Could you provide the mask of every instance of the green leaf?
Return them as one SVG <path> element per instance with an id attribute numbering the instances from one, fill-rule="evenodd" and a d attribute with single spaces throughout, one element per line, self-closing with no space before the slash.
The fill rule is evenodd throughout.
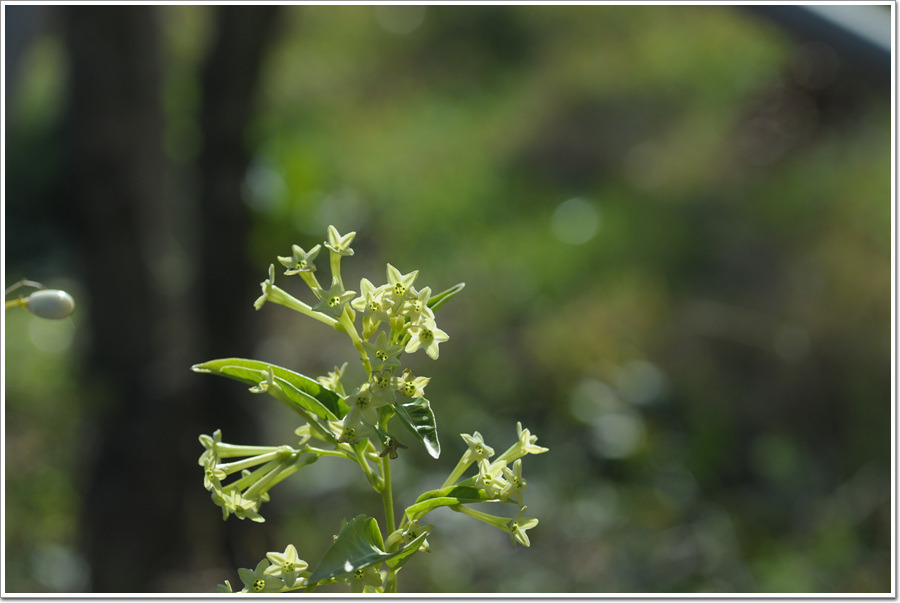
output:
<path id="1" fill-rule="evenodd" d="M 429 454 L 436 459 L 440 457 L 440 444 L 438 438 L 434 414 L 427 399 L 420 397 L 404 403 L 395 403 L 394 408 L 401 421 L 425 446 Z"/>
<path id="2" fill-rule="evenodd" d="M 382 536 L 375 519 L 360 514 L 348 523 L 344 523 L 335 541 L 325 553 L 308 580 L 310 584 L 315 582 L 352 575 L 357 570 L 381 563 L 402 553 L 405 549 L 390 553 L 385 552 Z"/>
<path id="3" fill-rule="evenodd" d="M 483 489 L 467 486 L 456 485 L 447 488 L 425 492 L 419 496 L 415 503 L 406 509 L 405 513 L 410 521 L 418 519 L 433 510 L 442 506 L 449 506 L 481 502 L 488 502 L 492 500 Z"/>
<path id="4" fill-rule="evenodd" d="M 451 298 L 461 291 L 465 287 L 465 283 L 459 283 L 438 294 L 429 298 L 427 305 L 434 313 Z"/>
<path id="5" fill-rule="evenodd" d="M 398 551 L 396 556 L 386 561 L 387 565 L 395 570 L 399 570 L 408 561 L 411 556 L 417 552 L 424 542 L 430 532 L 430 529 L 424 531 L 417 537 L 400 550 Z"/>
<path id="6" fill-rule="evenodd" d="M 254 386 L 267 380 L 269 368 L 273 370 L 275 381 L 285 393 L 287 400 L 280 400 L 290 407 L 295 405 L 326 420 L 340 420 L 349 410 L 341 396 L 312 379 L 288 369 L 260 361 L 240 358 L 218 359 L 195 365 L 191 368 L 196 372 L 212 374 L 230 378 Z"/>

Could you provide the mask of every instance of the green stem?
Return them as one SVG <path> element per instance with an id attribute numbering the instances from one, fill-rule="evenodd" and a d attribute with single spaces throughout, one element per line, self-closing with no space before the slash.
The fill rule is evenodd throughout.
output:
<path id="1" fill-rule="evenodd" d="M 372 370 L 370 360 L 362 345 L 362 341 L 354 324 L 350 319 L 346 306 L 341 315 L 339 322 L 350 338 L 354 346 L 360 354 L 360 358 L 368 376 L 371 376 Z"/>
<path id="2" fill-rule="evenodd" d="M 329 250 L 330 256 L 330 266 L 333 279 L 334 281 L 335 277 L 341 285 L 341 289 L 345 289 L 342 281 L 340 269 L 341 255 L 333 251 Z"/>
<path id="3" fill-rule="evenodd" d="M 5 311 L 13 307 L 27 307 L 27 298 L 18 297 L 17 299 L 8 301 L 5 302 Z"/>
<path id="4" fill-rule="evenodd" d="M 317 290 L 322 289 L 314 273 L 308 271 L 304 271 L 299 273 L 301 277 L 310 289 L 310 290 L 314 292 Z"/>
<path id="5" fill-rule="evenodd" d="M 385 584 L 384 591 L 386 593 L 397 593 L 397 577 L 396 570 L 392 568 L 389 568 L 388 573 Z"/>
<path id="6" fill-rule="evenodd" d="M 354 445 L 352 448 L 358 462 L 371 486 L 378 492 L 382 492 L 384 488 L 384 483 L 382 479 L 372 471 L 372 469 L 362 453 Z"/>
<path id="7" fill-rule="evenodd" d="M 393 505 L 390 458 L 386 456 L 382 458 L 382 472 L 384 480 L 384 487 L 382 491 L 382 498 L 385 510 L 386 530 L 388 534 L 392 533 L 396 530 Z"/>
<path id="8" fill-rule="evenodd" d="M 382 491 L 382 498 L 385 510 L 386 530 L 386 534 L 392 534 L 396 529 L 393 505 L 391 471 L 390 458 L 386 456 L 382 458 L 382 472 L 384 479 L 384 487 Z M 385 584 L 384 592 L 389 593 L 397 593 L 397 579 L 396 572 L 393 568 L 389 568 Z"/>
<path id="9" fill-rule="evenodd" d="M 218 469 L 225 471 L 226 475 L 229 475 L 247 468 L 253 467 L 275 459 L 282 458 L 294 451 L 288 448 L 287 452 L 278 449 L 256 456 L 248 457 L 241 460 L 230 463 L 223 463 L 218 465 Z"/>
<path id="10" fill-rule="evenodd" d="M 330 456 L 344 458 L 352 460 L 350 456 L 345 452 L 341 450 L 328 450 L 310 446 L 306 446 L 306 450 L 315 454 L 319 456 Z"/>
<path id="11" fill-rule="evenodd" d="M 331 317 L 319 312 L 313 310 L 311 306 L 297 299 L 285 291 L 272 284 L 265 293 L 266 300 L 289 308 L 299 312 L 334 328 L 336 328 L 338 321 Z"/>
<path id="12" fill-rule="evenodd" d="M 474 459 L 470 458 L 469 459 L 465 453 L 456 466 L 445 481 L 441 487 L 441 489 L 448 487 L 456 483 L 474 461 Z"/>

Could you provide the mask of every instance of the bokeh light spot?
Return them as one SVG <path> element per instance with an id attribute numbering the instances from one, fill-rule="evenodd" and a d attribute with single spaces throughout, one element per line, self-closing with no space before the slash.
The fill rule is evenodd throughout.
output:
<path id="1" fill-rule="evenodd" d="M 576 197 L 560 204 L 554 211 L 551 217 L 551 228 L 553 233 L 561 242 L 571 245 L 579 245 L 590 241 L 596 234 L 599 228 L 600 220 L 600 212 L 596 204 L 580 197 Z"/>

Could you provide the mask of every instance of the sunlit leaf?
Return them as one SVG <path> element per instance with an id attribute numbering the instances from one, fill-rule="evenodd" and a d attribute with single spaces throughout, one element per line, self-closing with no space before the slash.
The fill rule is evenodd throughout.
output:
<path id="1" fill-rule="evenodd" d="M 384 551 L 383 540 L 376 519 L 363 515 L 359 515 L 348 523 L 344 523 L 336 539 L 326 552 L 309 578 L 309 583 L 352 575 L 356 571 L 388 560 L 404 552 L 405 548 L 389 553 Z"/>
<path id="2" fill-rule="evenodd" d="M 440 444 L 438 438 L 434 414 L 427 399 L 423 398 L 416 398 L 404 403 L 398 403 L 393 406 L 397 415 L 405 426 L 424 444 L 429 454 L 436 459 L 440 457 Z"/>
<path id="3" fill-rule="evenodd" d="M 339 395 L 312 379 L 296 372 L 271 364 L 255 360 L 236 358 L 218 359 L 195 365 L 191 368 L 196 372 L 213 374 L 233 379 L 254 386 L 267 379 L 269 368 L 273 371 L 276 382 L 285 394 L 286 399 L 280 400 L 288 406 L 295 405 L 326 420 L 338 420 L 346 414 L 348 408 Z"/>

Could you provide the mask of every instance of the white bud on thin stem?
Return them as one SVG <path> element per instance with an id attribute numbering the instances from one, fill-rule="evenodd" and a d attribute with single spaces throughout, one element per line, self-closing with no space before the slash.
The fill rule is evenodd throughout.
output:
<path id="1" fill-rule="evenodd" d="M 67 292 L 60 290 L 41 290 L 33 293 L 27 298 L 27 306 L 29 311 L 33 314 L 40 317 L 50 319 L 61 319 L 67 317 L 72 314 L 75 308 L 75 303 L 73 298 Z"/>

